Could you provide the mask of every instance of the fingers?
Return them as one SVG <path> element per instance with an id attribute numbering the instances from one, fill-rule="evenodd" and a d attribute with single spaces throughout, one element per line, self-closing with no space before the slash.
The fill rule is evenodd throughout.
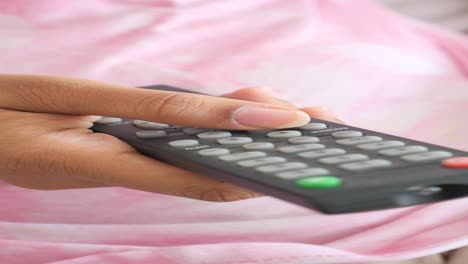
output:
<path id="1" fill-rule="evenodd" d="M 295 107 L 291 103 L 277 98 L 272 94 L 270 89 L 266 88 L 258 87 L 248 88 L 240 89 L 228 94 L 222 95 L 224 97 L 241 100 L 256 102 L 282 106 L 287 107 Z"/>
<path id="2" fill-rule="evenodd" d="M 291 107 L 208 96 L 193 94 L 139 89 L 93 81 L 56 77 L 8 75 L 0 75 L 0 108 L 24 111 L 78 115 L 95 115 L 112 116 L 161 122 L 189 126 L 230 129 L 282 128 L 299 126 L 307 123 L 310 119 L 307 114 Z"/>
<path id="3" fill-rule="evenodd" d="M 291 103 L 277 98 L 273 96 L 269 89 L 262 88 L 257 87 L 248 88 L 240 89 L 228 94 L 222 96 L 229 98 L 258 102 L 279 105 L 287 107 L 294 107 Z M 339 123 L 344 123 L 342 120 L 338 119 L 334 113 L 327 109 L 322 107 L 308 107 L 304 108 L 299 109 L 308 114 L 310 117 L 318 119 L 326 120 Z"/>
<path id="4" fill-rule="evenodd" d="M 334 113 L 324 108 L 318 107 L 308 107 L 306 108 L 301 108 L 300 110 L 304 111 L 306 113 L 311 117 L 313 118 L 325 120 L 333 122 L 340 123 L 344 124 L 344 122 L 338 118 L 336 116 Z"/>

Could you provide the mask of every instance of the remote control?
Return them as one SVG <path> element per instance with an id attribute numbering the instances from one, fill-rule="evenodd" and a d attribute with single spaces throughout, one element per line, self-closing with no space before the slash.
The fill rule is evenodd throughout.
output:
<path id="1" fill-rule="evenodd" d="M 219 130 L 177 126 L 140 120 L 131 120 L 114 117 L 105 117 L 93 124 L 93 131 L 112 135 L 128 143 L 145 155 L 176 166 L 225 181 L 268 195 L 330 214 L 358 212 L 430 203 L 468 196 L 468 153 L 453 149 L 323 120 L 312 119 L 310 123 L 300 127 L 280 130 L 237 131 Z M 160 85 L 142 88 L 175 91 L 190 92 L 178 88 Z"/>

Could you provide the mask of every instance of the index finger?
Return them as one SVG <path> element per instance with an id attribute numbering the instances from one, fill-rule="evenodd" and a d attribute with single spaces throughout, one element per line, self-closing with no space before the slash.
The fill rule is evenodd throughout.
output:
<path id="1" fill-rule="evenodd" d="M 0 75 L 0 108 L 24 111 L 77 115 L 93 115 L 112 116 L 190 126 L 229 129 L 282 128 L 300 126 L 306 124 L 310 119 L 306 113 L 290 107 L 194 94 L 175 92 L 147 90 L 94 81 L 59 77 L 26 75 Z"/>

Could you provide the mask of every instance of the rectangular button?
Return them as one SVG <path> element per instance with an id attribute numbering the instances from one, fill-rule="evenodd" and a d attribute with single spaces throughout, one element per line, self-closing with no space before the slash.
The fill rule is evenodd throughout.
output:
<path id="1" fill-rule="evenodd" d="M 252 151 L 250 152 L 244 152 L 226 155 L 220 156 L 219 159 L 225 161 L 237 161 L 245 159 L 249 159 L 265 157 L 267 154 L 263 152 L 257 151 Z"/>
<path id="2" fill-rule="evenodd" d="M 275 165 L 264 166 L 256 168 L 256 170 L 265 173 L 271 173 L 297 169 L 303 169 L 307 167 L 307 164 L 299 162 L 290 162 L 288 163 L 283 163 Z"/>
<path id="3" fill-rule="evenodd" d="M 382 138 L 375 136 L 364 136 L 362 137 L 350 138 L 338 140 L 336 141 L 338 144 L 345 145 L 355 145 L 369 143 L 382 141 Z"/>
<path id="4" fill-rule="evenodd" d="M 350 162 L 356 161 L 367 160 L 369 157 L 367 155 L 359 154 L 346 154 L 348 155 L 343 155 L 339 156 L 324 158 L 317 160 L 321 163 L 326 164 L 336 164 Z"/>
<path id="5" fill-rule="evenodd" d="M 377 159 L 373 160 L 370 160 L 358 162 L 348 163 L 340 165 L 340 168 L 353 171 L 359 171 L 371 169 L 381 168 L 390 167 L 392 166 L 392 162 L 387 160 Z"/>
<path id="6" fill-rule="evenodd" d="M 264 157 L 266 158 L 262 158 L 250 160 L 246 160 L 238 162 L 237 164 L 243 167 L 253 167 L 270 164 L 286 162 L 286 159 L 282 157 Z"/>
<path id="7" fill-rule="evenodd" d="M 283 179 L 296 179 L 304 177 L 315 176 L 322 176 L 330 174 L 329 170 L 321 168 L 307 168 L 309 169 L 304 169 L 277 173 L 276 176 Z"/>
<path id="8" fill-rule="evenodd" d="M 325 147 L 324 145 L 320 144 L 304 144 L 302 145 L 295 145 L 282 147 L 278 148 L 279 153 L 280 152 L 287 153 L 294 153 L 311 150 L 324 149 Z"/>

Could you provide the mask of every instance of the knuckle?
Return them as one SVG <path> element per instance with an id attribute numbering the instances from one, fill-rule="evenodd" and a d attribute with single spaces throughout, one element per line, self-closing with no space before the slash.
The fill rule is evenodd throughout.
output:
<path id="1" fill-rule="evenodd" d="M 142 111 L 146 112 L 148 111 L 155 112 L 156 119 L 166 120 L 174 117 L 175 116 L 179 116 L 197 113 L 206 109 L 206 100 L 199 96 L 193 96 L 181 93 L 170 93 L 162 95 L 159 93 L 155 93 L 155 94 L 148 96 L 139 100 L 136 105 L 137 109 L 135 110 L 138 112 Z"/>

